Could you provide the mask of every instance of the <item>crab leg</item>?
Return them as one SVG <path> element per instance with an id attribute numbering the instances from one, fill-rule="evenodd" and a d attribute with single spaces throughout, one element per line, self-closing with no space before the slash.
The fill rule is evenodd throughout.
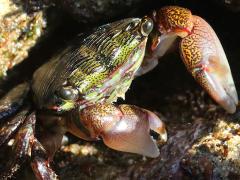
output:
<path id="1" fill-rule="evenodd" d="M 35 138 L 33 143 L 31 161 L 31 166 L 35 175 L 39 180 L 51 179 L 58 179 L 57 175 L 55 173 L 51 168 L 49 163 L 52 159 L 55 153 L 60 147 L 62 144 L 62 140 L 63 136 L 66 132 L 65 123 L 62 116 L 47 114 L 43 113 L 38 115 L 38 125 L 42 127 L 38 129 L 38 135 L 37 139 Z"/>
<path id="2" fill-rule="evenodd" d="M 44 148 L 41 144 L 37 139 L 34 139 L 32 149 L 31 166 L 36 178 L 39 180 L 53 180 L 58 179 L 57 175 L 55 173 L 51 168 L 49 164 L 48 157 L 47 153 Z"/>
<path id="3" fill-rule="evenodd" d="M 9 117 L 13 114 L 18 111 L 23 104 L 25 98 L 29 91 L 29 87 L 28 83 L 23 83 L 21 84 L 20 84 L 15 87 L 2 98 L 1 97 L 0 104 L 0 120 L 3 119 L 5 119 Z"/>
<path id="4" fill-rule="evenodd" d="M 211 27 L 206 21 L 201 18 L 197 16 L 193 16 L 194 27 L 191 34 L 182 39 L 180 46 L 181 54 L 184 62 L 188 70 L 199 83 L 209 94 L 212 98 L 224 108 L 228 112 L 233 114 L 236 110 L 236 106 L 238 103 L 238 98 L 231 72 L 227 59 L 221 44 L 217 36 Z"/>
<path id="5" fill-rule="evenodd" d="M 24 100 L 29 90 L 29 86 L 27 83 L 23 83 L 19 85 L 18 85 L 14 88 L 2 98 L 1 97 L 0 104 L 0 120 L 8 118 L 20 109 L 24 102 Z M 21 111 L 15 116 L 2 123 L 0 127 L 0 146 L 8 140 L 16 131 L 19 127 L 24 121 L 28 112 L 28 111 L 27 107 L 25 109 Z"/>
<path id="6" fill-rule="evenodd" d="M 28 109 L 27 109 L 20 111 L 20 112 L 6 123 L 2 123 L 4 124 L 0 127 L 0 146 L 10 139 L 12 136 L 21 125 L 24 121 L 26 118 L 28 111 Z"/>
<path id="7" fill-rule="evenodd" d="M 16 136 L 16 141 L 14 142 L 13 149 L 14 155 L 11 161 L 10 160 L 6 166 L 6 172 L 0 175 L 0 179 L 4 179 L 11 178 L 16 171 L 21 167 L 21 163 L 22 165 L 28 157 L 29 158 L 31 154 L 31 151 L 32 141 L 34 137 L 34 131 L 36 118 L 34 113 L 31 113 L 26 119 L 23 125 L 22 126 L 19 130 Z"/>
<path id="8" fill-rule="evenodd" d="M 31 164 L 33 171 L 38 179 L 57 179 L 57 177 L 53 170 L 50 168 L 49 163 L 49 155 L 40 143 L 34 136 L 35 127 L 36 119 L 35 113 L 28 115 L 26 119 L 23 118 L 27 116 L 26 115 L 27 111 L 21 111 L 16 117 L 16 118 L 11 120 L 9 125 L 5 125 L 4 127 L 12 127 L 16 129 L 16 123 L 17 120 L 21 121 L 25 120 L 25 121 L 21 127 L 16 135 L 16 141 L 15 141 L 13 146 L 13 150 L 16 155 L 15 154 L 13 159 L 7 164 L 7 167 L 5 173 L 0 175 L 0 179 L 4 179 L 11 178 L 13 175 L 21 166 L 26 160 L 27 159 L 31 157 Z M 12 134 L 13 130 L 6 130 L 4 136 L 3 135 L 3 140 L 5 140 Z M 17 124 L 21 125 L 21 123 L 17 123 Z M 52 139 L 52 137 L 49 138 Z"/>
<path id="9" fill-rule="evenodd" d="M 132 105 L 121 105 L 117 106 L 110 104 L 96 104 L 98 105 L 91 106 L 84 109 L 79 113 L 81 122 L 89 132 L 92 139 L 96 139 L 97 137 L 101 137 L 106 145 L 111 148 L 116 150 L 135 153 L 141 154 L 150 157 L 156 157 L 159 155 L 159 151 L 157 145 L 155 141 L 150 135 L 150 129 L 158 133 L 163 140 L 166 142 L 167 136 L 164 124 L 155 114 L 151 112 L 137 107 Z M 76 130 L 74 135 L 77 135 Z M 82 134 L 80 131 L 80 138 Z"/>

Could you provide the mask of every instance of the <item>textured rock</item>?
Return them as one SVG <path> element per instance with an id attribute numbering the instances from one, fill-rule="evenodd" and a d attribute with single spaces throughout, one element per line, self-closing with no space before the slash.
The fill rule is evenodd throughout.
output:
<path id="1" fill-rule="evenodd" d="M 61 4 L 55 4 L 61 7 L 69 13 L 78 21 L 82 23 L 97 23 L 101 21 L 105 21 L 114 18 L 125 15 L 127 13 L 132 10 L 135 10 L 132 8 L 137 8 L 140 3 L 144 1 L 145 0 L 60 0 Z"/>
<path id="2" fill-rule="evenodd" d="M 6 75 L 6 71 L 14 66 L 18 64 L 28 56 L 29 51 L 36 43 L 38 39 L 42 36 L 43 32 L 46 27 L 45 12 L 40 10 L 33 12 L 28 12 L 24 4 L 20 1 L 0 0 L 0 59 L 0 78 Z"/>
<path id="3" fill-rule="evenodd" d="M 194 144 L 182 160 L 181 162 L 182 167 L 193 176 L 209 179 L 213 178 L 230 179 L 234 176 L 240 178 L 240 158 L 239 160 L 240 153 L 240 124 L 227 121 L 223 119 L 219 118 L 215 126 L 214 127 L 212 132 L 202 138 L 198 142 Z"/>

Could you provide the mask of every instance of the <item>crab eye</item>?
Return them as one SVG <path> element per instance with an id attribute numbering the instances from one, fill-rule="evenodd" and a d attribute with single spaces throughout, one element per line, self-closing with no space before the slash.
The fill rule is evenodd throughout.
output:
<path id="1" fill-rule="evenodd" d="M 77 100 L 79 98 L 79 94 L 77 89 L 72 89 L 74 88 L 67 86 L 69 87 L 62 87 L 59 91 L 58 93 L 61 98 L 67 100 Z"/>
<path id="2" fill-rule="evenodd" d="M 152 30 L 153 28 L 153 23 L 152 19 L 145 17 L 142 21 L 141 28 L 141 32 L 144 36 L 148 36 Z"/>

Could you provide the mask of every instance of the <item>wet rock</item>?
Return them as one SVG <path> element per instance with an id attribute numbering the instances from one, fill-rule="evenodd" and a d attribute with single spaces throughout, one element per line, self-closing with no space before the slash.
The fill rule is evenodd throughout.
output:
<path id="1" fill-rule="evenodd" d="M 218 1 L 220 0 L 215 0 L 215 2 L 231 10 L 235 12 L 239 12 L 240 10 L 240 0 L 222 0 Z"/>
<path id="2" fill-rule="evenodd" d="M 234 173 L 236 177 L 240 178 L 240 161 L 239 157 L 240 153 L 240 125 L 237 123 L 232 123 L 227 121 L 220 118 L 217 122 L 212 132 L 208 135 L 202 138 L 195 144 L 192 147 L 188 152 L 182 162 L 182 167 L 186 170 L 193 176 L 199 177 L 207 179 L 217 178 L 226 179 L 230 179 Z"/>
<path id="3" fill-rule="evenodd" d="M 60 3 L 57 2 L 56 5 L 60 6 L 62 8 L 72 15 L 78 22 L 85 23 L 94 23 L 102 21 L 104 21 L 115 18 L 119 16 L 122 16 L 127 13 L 131 10 L 133 10 L 138 7 L 140 3 L 144 1 L 145 0 L 60 0 Z"/>
<path id="4" fill-rule="evenodd" d="M 18 64 L 27 57 L 30 49 L 35 45 L 38 40 L 42 35 L 46 26 L 45 12 L 43 10 L 39 10 L 34 12 L 29 12 L 25 5 L 22 1 L 0 0 L 0 55 L 1 59 L 0 64 L 0 78 L 6 76 L 7 70 L 13 67 Z"/>

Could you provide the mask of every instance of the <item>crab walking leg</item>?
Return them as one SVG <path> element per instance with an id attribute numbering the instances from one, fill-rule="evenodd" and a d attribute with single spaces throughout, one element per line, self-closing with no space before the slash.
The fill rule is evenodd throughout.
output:
<path id="1" fill-rule="evenodd" d="M 41 144 L 37 139 L 34 139 L 32 149 L 31 166 L 36 178 L 39 180 L 53 180 L 58 179 L 57 175 L 55 173 L 51 168 L 49 164 L 49 160 L 48 155 L 44 148 Z"/>
<path id="2" fill-rule="evenodd" d="M 16 135 L 16 140 L 14 143 L 13 147 L 13 151 L 14 155 L 13 156 L 6 166 L 6 171 L 2 174 L 0 175 L 0 179 L 7 179 L 12 177 L 16 171 L 18 171 L 21 166 L 25 161 L 26 159 L 30 157 L 31 153 L 32 141 L 34 137 L 35 122 L 36 120 L 35 113 L 31 113 L 26 119 L 24 123 Z"/>
<path id="3" fill-rule="evenodd" d="M 4 144 L 4 143 L 8 141 L 21 125 L 24 121 L 26 118 L 28 111 L 28 109 L 25 109 L 21 111 L 15 116 L 9 120 L 0 127 L 0 146 Z"/>
<path id="4" fill-rule="evenodd" d="M 225 53 L 221 44 L 217 36 L 211 27 L 206 21 L 201 18 L 197 16 L 193 16 L 192 18 L 194 25 L 192 31 L 189 35 L 181 40 L 180 47 L 182 58 L 188 70 L 193 76 L 200 84 L 210 95 L 213 99 L 223 107 L 227 112 L 232 113 L 236 112 L 236 106 L 238 102 L 238 98 L 231 72 Z"/>
<path id="5" fill-rule="evenodd" d="M 29 91 L 29 87 L 28 83 L 23 83 L 21 84 L 20 84 L 15 87 L 2 98 L 0 100 L 0 120 L 5 119 L 9 117 L 18 111 L 23 104 L 24 102 L 24 100 Z"/>
<path id="6" fill-rule="evenodd" d="M 116 150 L 134 153 L 141 154 L 150 157 L 155 157 L 159 156 L 159 151 L 156 143 L 154 139 L 149 134 L 151 129 L 159 133 L 161 138 L 162 136 L 165 141 L 166 139 L 166 131 L 163 122 L 155 115 L 149 111 L 140 108 L 132 105 L 121 105 L 117 106 L 110 104 L 98 104 L 86 108 L 80 111 L 80 116 L 81 122 L 89 131 L 91 138 L 101 137 L 106 145 L 111 148 Z"/>

